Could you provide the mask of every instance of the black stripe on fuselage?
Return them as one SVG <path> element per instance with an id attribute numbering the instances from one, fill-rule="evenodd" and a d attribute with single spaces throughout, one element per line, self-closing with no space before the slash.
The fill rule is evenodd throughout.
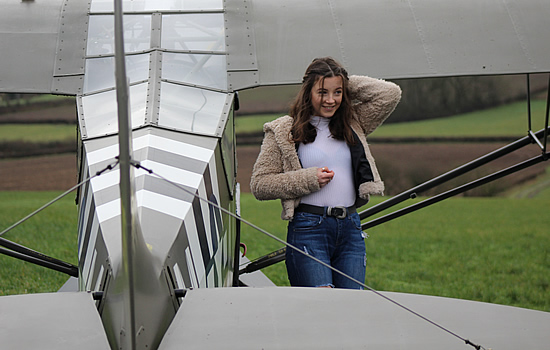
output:
<path id="1" fill-rule="evenodd" d="M 206 229 L 203 215 L 201 205 L 201 200 L 197 197 L 195 197 L 192 204 L 195 223 L 199 240 L 203 262 L 206 269 L 206 274 L 208 274 L 208 269 L 207 269 L 210 259 L 210 254 L 208 245 L 208 241 L 206 235 Z"/>

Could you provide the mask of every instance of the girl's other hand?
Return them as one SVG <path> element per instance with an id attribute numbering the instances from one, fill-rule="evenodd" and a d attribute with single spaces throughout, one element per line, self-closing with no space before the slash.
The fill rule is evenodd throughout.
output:
<path id="1" fill-rule="evenodd" d="M 325 186 L 331 181 L 334 176 L 334 172 L 328 169 L 328 167 L 317 168 L 317 175 L 319 184 L 321 188 Z"/>

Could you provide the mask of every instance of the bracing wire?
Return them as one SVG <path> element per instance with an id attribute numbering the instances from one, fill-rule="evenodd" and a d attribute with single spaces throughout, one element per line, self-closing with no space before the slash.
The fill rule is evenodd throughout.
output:
<path id="1" fill-rule="evenodd" d="M 475 344 L 468 339 L 464 338 L 448 329 L 400 303 L 385 295 L 364 283 L 359 281 L 313 256 L 305 252 L 263 229 L 241 217 L 238 216 L 214 202 L 202 197 L 197 193 L 195 193 L 155 172 L 151 169 L 145 168 L 138 162 L 133 161 L 131 164 L 138 169 L 141 169 L 153 175 L 175 187 L 217 208 L 226 214 L 244 223 L 250 227 L 273 239 L 289 248 L 294 250 L 304 255 L 331 270 L 345 277 L 386 300 L 427 322 L 462 341 L 467 345 L 473 346 L 476 350 L 487 350 L 480 345 Z"/>

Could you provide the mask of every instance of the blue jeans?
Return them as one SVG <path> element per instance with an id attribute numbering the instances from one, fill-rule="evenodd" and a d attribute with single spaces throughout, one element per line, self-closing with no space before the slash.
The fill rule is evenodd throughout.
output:
<path id="1" fill-rule="evenodd" d="M 341 219 L 325 215 L 319 215 L 302 212 L 297 212 L 288 226 L 287 242 L 305 252 L 361 282 L 365 282 L 366 256 L 366 250 L 359 215 L 355 213 Z M 317 287 L 322 286 L 330 286 L 338 288 L 363 289 L 360 285 L 344 276 L 333 271 L 292 248 L 286 247 L 286 266 L 291 286 Z"/>

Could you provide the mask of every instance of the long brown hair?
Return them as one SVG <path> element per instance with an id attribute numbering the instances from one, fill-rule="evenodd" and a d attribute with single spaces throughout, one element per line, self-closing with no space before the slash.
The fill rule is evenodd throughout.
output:
<path id="1" fill-rule="evenodd" d="M 340 64 L 330 57 L 315 58 L 305 72 L 300 90 L 291 106 L 289 114 L 293 118 L 292 135 L 292 141 L 297 142 L 309 143 L 314 141 L 316 136 L 316 128 L 309 122 L 313 113 L 313 107 L 311 97 L 311 91 L 318 80 L 322 79 L 321 85 L 326 77 L 342 77 L 343 90 L 342 101 L 338 109 L 330 119 L 329 126 L 329 130 L 335 139 L 346 141 L 350 145 L 355 143 L 352 130 L 350 124 L 351 118 L 353 117 L 351 103 L 349 98 L 348 75 L 347 71 Z"/>

